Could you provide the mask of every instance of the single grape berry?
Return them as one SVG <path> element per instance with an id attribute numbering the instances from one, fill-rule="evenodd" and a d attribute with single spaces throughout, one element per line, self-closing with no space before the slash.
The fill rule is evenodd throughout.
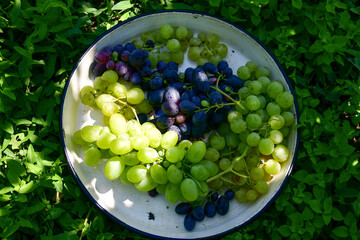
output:
<path id="1" fill-rule="evenodd" d="M 180 203 L 175 207 L 175 211 L 176 213 L 181 215 L 182 214 L 187 214 L 191 212 L 193 208 L 192 204 L 190 203 L 186 203 L 182 202 Z"/>

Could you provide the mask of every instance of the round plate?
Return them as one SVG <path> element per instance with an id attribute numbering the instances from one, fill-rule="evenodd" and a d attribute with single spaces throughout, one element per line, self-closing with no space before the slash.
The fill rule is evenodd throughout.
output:
<path id="1" fill-rule="evenodd" d="M 94 54 L 105 46 L 114 46 L 119 43 L 124 44 L 139 37 L 142 32 L 149 31 L 154 31 L 166 23 L 175 26 L 184 26 L 192 30 L 195 34 L 200 32 L 215 33 L 220 36 L 220 41 L 228 46 L 229 50 L 226 59 L 235 73 L 238 67 L 244 65 L 248 61 L 253 61 L 259 66 L 265 66 L 271 71 L 271 79 L 281 80 L 287 91 L 293 92 L 284 71 L 271 53 L 258 41 L 244 30 L 226 21 L 203 13 L 184 11 L 163 11 L 143 15 L 130 19 L 112 28 L 95 41 L 82 56 L 75 67 L 66 86 L 62 102 L 61 115 L 61 129 L 64 151 L 73 174 L 80 186 L 90 199 L 105 213 L 117 222 L 133 230 L 151 237 L 167 239 L 196 239 L 213 237 L 228 233 L 242 226 L 253 219 L 271 203 L 284 185 L 290 173 L 295 160 L 298 143 L 298 133 L 291 129 L 288 140 L 288 147 L 291 154 L 290 159 L 282 165 L 281 172 L 274 177 L 270 185 L 269 192 L 253 203 L 240 204 L 235 200 L 231 201 L 229 213 L 224 216 L 217 215 L 213 218 L 207 218 L 203 221 L 198 223 L 193 231 L 186 231 L 183 226 L 184 216 L 177 215 L 174 210 L 176 204 L 169 204 L 163 195 L 152 198 L 147 193 L 136 190 L 133 185 L 125 184 L 118 180 L 111 181 L 106 179 L 103 172 L 106 160 L 102 160 L 96 167 L 89 167 L 84 163 L 82 150 L 72 142 L 72 137 L 75 131 L 87 125 L 97 124 L 103 125 L 101 113 L 83 105 L 79 98 L 79 91 L 83 86 L 92 85 L 92 81 L 89 69 L 94 59 Z M 189 66 L 195 67 L 195 63 L 188 61 L 185 56 L 185 60 L 178 71 L 183 71 Z M 298 123 L 296 100 L 292 110 Z"/>

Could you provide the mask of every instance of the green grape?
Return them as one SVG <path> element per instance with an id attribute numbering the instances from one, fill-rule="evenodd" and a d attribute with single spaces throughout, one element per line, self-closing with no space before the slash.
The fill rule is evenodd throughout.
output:
<path id="1" fill-rule="evenodd" d="M 249 129 L 253 130 L 258 129 L 263 125 L 261 117 L 257 114 L 253 113 L 246 115 L 246 123 Z"/>
<path id="2" fill-rule="evenodd" d="M 143 135 L 145 134 L 144 130 L 140 124 L 137 120 L 132 119 L 127 122 L 127 133 L 132 137 L 138 136 L 139 135 Z"/>
<path id="3" fill-rule="evenodd" d="M 109 126 L 111 131 L 114 135 L 118 136 L 123 133 L 126 133 L 127 131 L 127 122 L 125 118 L 122 114 L 118 113 L 114 113 L 116 114 L 111 115 L 109 121 Z"/>
<path id="4" fill-rule="evenodd" d="M 255 111 L 255 114 L 257 114 L 261 117 L 262 121 L 263 122 L 267 122 L 270 116 L 269 115 L 266 110 L 262 109 L 259 109 Z"/>
<path id="5" fill-rule="evenodd" d="M 113 134 L 109 132 L 104 132 L 100 134 L 96 142 L 97 147 L 101 149 L 109 149 L 109 146 L 111 142 L 115 139 L 116 139 L 116 136 Z"/>
<path id="6" fill-rule="evenodd" d="M 102 112 L 104 115 L 109 117 L 114 114 L 118 112 L 119 111 L 119 107 L 116 103 L 112 102 L 107 102 L 109 103 L 105 103 L 102 108 Z"/>
<path id="7" fill-rule="evenodd" d="M 155 128 L 150 128 L 146 130 L 145 135 L 148 137 L 150 146 L 154 148 L 156 148 L 160 146 L 162 138 L 162 134 L 161 133 L 158 129 L 154 127 Z"/>
<path id="8" fill-rule="evenodd" d="M 130 140 L 132 146 L 135 150 L 139 150 L 141 149 L 149 146 L 149 139 L 144 135 L 138 135 L 134 137 L 129 138 L 131 139 Z"/>
<path id="9" fill-rule="evenodd" d="M 140 104 L 136 105 L 136 107 L 138 111 L 136 112 L 141 113 L 149 114 L 153 109 L 152 105 L 149 103 L 148 99 L 144 99 Z"/>
<path id="10" fill-rule="evenodd" d="M 91 93 L 93 96 L 95 93 L 95 89 L 91 86 L 85 86 L 81 88 L 80 93 L 80 99 L 84 94 Z"/>
<path id="11" fill-rule="evenodd" d="M 262 168 L 258 167 L 252 167 L 250 170 L 250 178 L 255 181 L 259 181 L 263 178 L 264 174 L 264 170 Z"/>
<path id="12" fill-rule="evenodd" d="M 272 154 L 272 153 L 274 149 L 274 144 L 272 140 L 268 138 L 264 138 L 266 139 L 261 139 L 258 145 L 258 148 L 261 154 L 265 155 L 269 155 Z"/>
<path id="13" fill-rule="evenodd" d="M 183 174 L 181 170 L 173 164 L 171 164 L 167 169 L 167 177 L 169 181 L 170 182 L 174 184 L 178 184 L 182 181 L 183 177 Z"/>
<path id="14" fill-rule="evenodd" d="M 154 124 L 151 122 L 145 122 L 141 125 L 142 127 L 143 131 L 146 135 L 146 131 L 152 128 L 156 128 L 155 124 Z"/>
<path id="15" fill-rule="evenodd" d="M 121 175 L 120 174 L 120 178 L 121 182 L 128 184 L 131 183 L 127 178 L 127 174 L 128 170 L 132 167 L 126 166 L 125 167 Z"/>
<path id="16" fill-rule="evenodd" d="M 262 87 L 262 93 L 267 93 L 267 88 L 271 81 L 268 77 L 264 76 L 262 76 L 258 78 L 257 81 L 261 83 Z"/>
<path id="17" fill-rule="evenodd" d="M 274 102 L 271 102 L 267 104 L 266 109 L 266 110 L 269 115 L 269 116 L 276 115 L 280 114 L 281 113 L 281 109 L 279 105 L 278 104 Z"/>
<path id="18" fill-rule="evenodd" d="M 180 184 L 180 188 L 182 196 L 188 201 L 193 202 L 191 201 L 195 201 L 198 197 L 198 189 L 197 185 L 194 180 L 193 180 L 190 178 L 185 178 Z"/>
<path id="19" fill-rule="evenodd" d="M 196 61 L 201 58 L 201 48 L 197 46 L 193 46 L 189 48 L 188 55 L 189 59 L 193 61 Z"/>
<path id="20" fill-rule="evenodd" d="M 157 29 L 154 34 L 154 42 L 158 44 L 161 44 L 165 42 L 165 39 L 163 39 L 161 33 L 160 34 L 160 29 Z"/>
<path id="21" fill-rule="evenodd" d="M 160 29 L 160 33 L 162 38 L 166 40 L 167 39 L 168 39 L 173 35 L 174 31 L 173 27 L 171 25 L 167 24 L 163 25 Z"/>
<path id="22" fill-rule="evenodd" d="M 249 88 L 249 92 L 255 95 L 260 95 L 262 92 L 262 85 L 260 81 L 254 80 L 255 81 L 251 81 L 248 88 Z"/>
<path id="23" fill-rule="evenodd" d="M 126 86 L 123 85 L 118 82 L 116 82 L 109 84 L 109 86 L 107 88 L 107 93 L 112 95 L 117 98 L 123 99 L 126 98 L 127 94 L 127 90 Z"/>
<path id="24" fill-rule="evenodd" d="M 177 28 L 175 32 L 175 34 L 177 38 L 177 39 L 181 40 L 179 39 L 185 39 L 188 35 L 189 32 L 187 28 L 183 26 L 181 26 Z"/>
<path id="25" fill-rule="evenodd" d="M 200 57 L 202 58 L 199 58 L 196 62 L 196 63 L 198 66 L 203 65 L 208 62 L 208 59 L 204 58 Z"/>
<path id="26" fill-rule="evenodd" d="M 160 194 L 164 194 L 165 196 L 166 188 L 167 184 L 158 184 L 156 188 L 156 191 Z"/>
<path id="27" fill-rule="evenodd" d="M 149 171 L 147 171 L 147 172 L 143 179 L 139 182 L 135 183 L 135 186 L 137 190 L 147 192 L 154 189 L 158 184 L 152 178 Z"/>
<path id="28" fill-rule="evenodd" d="M 204 181 L 199 181 L 198 184 L 199 182 L 198 187 L 198 197 L 206 197 L 209 192 L 209 188 L 208 184 Z"/>
<path id="29" fill-rule="evenodd" d="M 162 148 L 167 149 L 176 145 L 178 141 L 178 136 L 176 132 L 172 131 L 168 131 L 162 136 L 161 143 L 162 144 L 160 144 Z"/>
<path id="30" fill-rule="evenodd" d="M 178 201 L 182 198 L 180 187 L 180 185 L 178 184 L 174 184 L 170 182 L 169 181 L 166 185 L 165 193 L 165 197 L 168 202 L 170 203 L 174 203 Z"/>
<path id="31" fill-rule="evenodd" d="M 271 130 L 269 133 L 269 139 L 271 139 L 272 140 L 274 144 L 280 144 L 283 140 L 283 134 L 278 130 Z"/>
<path id="32" fill-rule="evenodd" d="M 108 84 L 108 83 L 102 80 L 101 76 L 99 76 L 95 78 L 94 81 L 93 85 L 94 89 L 98 92 L 105 92 L 106 90 L 106 84 Z"/>
<path id="33" fill-rule="evenodd" d="M 244 86 L 245 87 L 241 87 L 238 91 L 238 94 L 239 98 L 243 100 L 247 98 L 247 96 L 249 96 L 251 94 L 249 90 L 249 88 Z"/>
<path id="34" fill-rule="evenodd" d="M 119 156 L 115 156 L 111 158 L 107 161 L 107 162 L 104 169 L 104 174 L 107 179 L 112 180 L 119 178 L 123 171 L 125 167 L 125 164 L 123 160 Z"/>
<path id="35" fill-rule="evenodd" d="M 101 131 L 103 127 L 99 125 L 93 125 L 95 126 L 87 125 L 89 126 L 84 126 L 81 130 L 81 136 L 84 141 L 89 142 L 95 142 L 98 138 L 100 135 L 100 131 Z"/>
<path id="36" fill-rule="evenodd" d="M 200 181 L 204 181 L 209 178 L 210 173 L 209 172 L 206 167 L 205 167 L 200 164 L 196 164 L 198 165 L 192 165 L 192 166 L 190 170 L 190 174 L 196 179 Z"/>
<path id="37" fill-rule="evenodd" d="M 281 114 L 283 117 L 285 121 L 284 126 L 292 126 L 294 124 L 295 120 L 294 114 L 288 111 L 282 113 Z"/>
<path id="38" fill-rule="evenodd" d="M 86 144 L 87 142 L 82 138 L 81 134 L 81 130 L 77 130 L 73 135 L 72 140 L 74 144 L 82 146 Z"/>
<path id="39" fill-rule="evenodd" d="M 159 61 L 159 54 L 158 52 L 150 51 L 148 54 L 148 59 L 150 60 L 151 64 L 151 68 L 156 68 L 156 66 Z"/>
<path id="40" fill-rule="evenodd" d="M 266 172 L 271 175 L 275 175 L 279 173 L 281 169 L 281 167 L 280 163 L 272 159 L 270 159 L 265 162 L 265 167 L 264 167 Z"/>
<path id="41" fill-rule="evenodd" d="M 131 42 L 135 45 L 135 48 L 139 49 L 143 47 L 144 45 L 144 41 L 140 39 L 136 39 Z"/>
<path id="42" fill-rule="evenodd" d="M 201 40 L 200 39 L 196 37 L 192 37 L 189 41 L 189 45 L 191 46 L 195 46 L 199 47 L 201 44 Z"/>
<path id="43" fill-rule="evenodd" d="M 199 163 L 200 164 L 205 167 L 208 171 L 209 173 L 209 177 L 212 177 L 215 176 L 219 171 L 218 163 L 217 165 L 214 161 L 208 160 L 204 160 Z"/>
<path id="44" fill-rule="evenodd" d="M 225 136 L 226 144 L 229 148 L 234 149 L 238 146 L 239 142 L 239 138 L 237 133 L 231 132 Z"/>
<path id="45" fill-rule="evenodd" d="M 144 31 L 146 32 L 142 32 L 140 37 L 143 42 L 145 43 L 149 40 L 151 40 L 155 42 L 155 34 L 153 32 L 149 31 Z"/>
<path id="46" fill-rule="evenodd" d="M 247 122 L 246 122 L 242 119 L 234 119 L 230 124 L 230 126 L 231 130 L 235 133 L 241 133 L 245 131 L 247 127 Z"/>
<path id="47" fill-rule="evenodd" d="M 129 89 L 127 92 L 127 102 L 131 104 L 139 104 L 144 100 L 145 96 L 144 92 L 139 88 L 135 87 L 136 88 Z"/>
<path id="48" fill-rule="evenodd" d="M 197 163 L 201 161 L 204 157 L 206 152 L 206 146 L 205 142 L 201 141 L 197 141 L 193 143 L 189 149 L 186 156 L 188 160 L 192 163 Z"/>
<path id="49" fill-rule="evenodd" d="M 104 82 L 105 81 L 109 83 L 113 83 L 118 81 L 118 75 L 116 71 L 112 70 L 107 70 L 102 74 L 101 78 Z"/>
<path id="50" fill-rule="evenodd" d="M 100 150 L 96 147 L 91 147 L 85 151 L 84 154 L 84 162 L 89 166 L 94 166 L 99 162 L 101 158 L 101 154 Z"/>
<path id="51" fill-rule="evenodd" d="M 182 161 L 185 156 L 186 152 L 183 148 L 176 146 L 168 148 L 165 155 L 167 160 L 172 163 L 175 163 L 179 161 Z"/>
<path id="52" fill-rule="evenodd" d="M 120 155 L 128 153 L 132 151 L 133 150 L 133 146 L 132 148 L 131 144 L 130 140 L 123 137 L 115 139 L 110 143 L 110 151 L 115 154 L 118 155 Z"/>
<path id="53" fill-rule="evenodd" d="M 80 99 L 82 103 L 83 104 L 88 106 L 93 105 L 95 101 L 95 97 L 93 93 L 89 92 L 86 93 L 82 94 L 81 93 Z"/>
<path id="54" fill-rule="evenodd" d="M 221 123 L 218 129 L 218 133 L 223 136 L 224 136 L 230 133 L 231 131 L 230 124 L 228 122 L 225 121 L 221 122 Z"/>
<path id="55" fill-rule="evenodd" d="M 250 201 L 255 201 L 258 197 L 258 193 L 254 190 L 248 190 L 246 194 L 247 200 Z"/>
<path id="56" fill-rule="evenodd" d="M 184 59 L 184 52 L 181 50 L 180 50 L 176 52 L 172 52 L 171 55 L 171 59 L 174 63 L 175 62 L 180 65 L 181 64 L 183 63 Z"/>
<path id="57" fill-rule="evenodd" d="M 270 98 L 275 99 L 276 99 L 278 95 L 282 92 L 283 92 L 284 88 L 282 84 L 278 81 L 273 81 L 270 83 L 269 84 L 267 88 L 267 93 Z"/>
<path id="58" fill-rule="evenodd" d="M 274 159 L 275 160 L 279 162 L 284 162 L 288 160 L 290 156 L 289 151 L 287 147 L 283 145 L 277 145 L 274 149 L 272 155 Z"/>
<path id="59" fill-rule="evenodd" d="M 257 96 L 253 95 L 249 95 L 246 99 L 246 105 L 249 110 L 254 111 L 255 111 L 260 108 L 260 101 Z"/>
<path id="60" fill-rule="evenodd" d="M 237 119 L 241 119 L 243 118 L 240 112 L 236 110 L 232 110 L 228 112 L 227 119 L 230 124 L 233 120 Z"/>
<path id="61" fill-rule="evenodd" d="M 152 163 L 156 161 L 159 157 L 159 156 L 158 152 L 154 149 L 149 147 L 143 147 L 145 148 L 140 149 L 137 154 L 137 157 L 141 162 L 146 163 Z"/>
<path id="62" fill-rule="evenodd" d="M 282 127 L 279 131 L 282 133 L 284 138 L 282 142 L 284 145 L 284 142 L 287 140 L 285 138 L 287 137 L 290 131 L 289 127 L 283 126 L 285 127 Z"/>
<path id="63" fill-rule="evenodd" d="M 285 109 L 290 107 L 292 106 L 294 102 L 294 98 L 292 94 L 289 92 L 282 92 L 278 94 L 276 98 L 276 102 L 280 105 L 280 107 Z"/>
<path id="64" fill-rule="evenodd" d="M 258 145 L 260 141 L 260 135 L 257 133 L 254 132 L 250 133 L 247 137 L 247 144 L 252 147 L 254 147 Z"/>
<path id="65" fill-rule="evenodd" d="M 163 61 L 167 63 L 171 61 L 171 53 L 167 51 L 161 51 L 159 55 L 159 61 Z"/>
<path id="66" fill-rule="evenodd" d="M 209 143 L 211 147 L 217 149 L 215 150 L 220 150 L 224 149 L 225 145 L 226 147 L 226 142 L 225 138 L 220 135 L 217 133 L 212 133 L 209 137 Z"/>
<path id="67" fill-rule="evenodd" d="M 193 38 L 193 34 L 194 34 L 192 30 L 190 29 L 188 29 L 188 33 L 186 37 L 187 42 L 188 41 L 192 38 Z"/>
<path id="68" fill-rule="evenodd" d="M 224 44 L 216 44 L 216 46 L 214 48 L 214 55 L 218 55 L 221 59 L 225 58 L 228 52 L 228 47 Z"/>
<path id="69" fill-rule="evenodd" d="M 264 76 L 269 77 L 270 75 L 270 74 L 269 70 L 265 67 L 259 66 L 261 67 L 257 67 L 255 70 L 255 76 L 257 80 L 260 77 Z"/>
<path id="70" fill-rule="evenodd" d="M 207 48 L 203 48 L 201 51 L 200 56 L 205 59 L 209 60 L 212 55 L 211 49 Z"/>
<path id="71" fill-rule="evenodd" d="M 167 42 L 166 46 L 169 51 L 172 52 L 176 52 L 180 50 L 180 44 L 179 40 L 175 39 L 169 39 Z"/>
<path id="72" fill-rule="evenodd" d="M 247 190 L 244 188 L 243 188 L 239 189 L 239 190 L 235 192 L 235 199 L 240 203 L 244 203 L 248 202 L 247 195 Z"/>
<path id="73" fill-rule="evenodd" d="M 204 158 L 205 159 L 210 161 L 215 162 L 220 158 L 220 154 L 218 150 L 214 148 L 210 147 L 211 148 L 207 148 L 206 151 Z"/>
<path id="74" fill-rule="evenodd" d="M 254 188 L 258 193 L 263 194 L 267 193 L 269 189 L 269 188 L 268 184 L 264 181 L 260 181 L 262 180 L 258 181 L 257 181 L 254 187 Z"/>
<path id="75" fill-rule="evenodd" d="M 270 124 L 271 129 L 279 130 L 280 129 L 284 126 L 285 122 L 285 120 L 282 115 L 277 114 L 275 115 L 270 116 L 269 121 L 268 119 L 269 126 Z"/>
<path id="76" fill-rule="evenodd" d="M 109 126 L 110 117 L 103 115 L 103 123 L 105 126 Z"/>
<path id="77" fill-rule="evenodd" d="M 101 109 L 102 109 L 104 104 L 106 103 L 115 101 L 115 99 L 112 95 L 108 94 L 102 94 L 98 96 L 95 100 L 96 105 Z"/>
<path id="78" fill-rule="evenodd" d="M 237 70 L 237 76 L 243 80 L 248 80 L 250 78 L 251 74 L 251 73 L 248 67 L 246 66 L 240 66 Z"/>
<path id="79" fill-rule="evenodd" d="M 197 38 L 199 38 L 203 44 L 206 40 L 206 33 L 205 32 L 200 32 L 197 36 Z"/>
<path id="80" fill-rule="evenodd" d="M 129 166 L 133 166 L 136 165 L 140 163 L 140 161 L 137 156 L 137 151 L 133 151 L 122 155 L 121 157 L 125 164 Z"/>
<path id="81" fill-rule="evenodd" d="M 249 61 L 244 65 L 247 67 L 248 67 L 250 73 L 256 72 L 255 71 L 257 68 L 257 64 L 256 66 L 255 62 L 251 61 Z"/>
<path id="82" fill-rule="evenodd" d="M 214 33 L 210 33 L 207 37 L 206 40 L 209 46 L 213 48 L 218 44 L 219 44 L 219 37 L 218 35 Z"/>
<path id="83" fill-rule="evenodd" d="M 250 88 L 249 87 L 249 86 L 252 81 L 253 80 L 248 80 L 244 82 L 244 87 Z M 249 92 L 250 94 L 250 89 Z"/>
<path id="84" fill-rule="evenodd" d="M 155 164 L 150 167 L 150 173 L 153 180 L 159 184 L 166 184 L 168 181 L 167 173 L 166 169 L 162 166 L 158 164 Z"/>
<path id="85" fill-rule="evenodd" d="M 192 144 L 192 142 L 188 140 L 183 140 L 178 144 L 178 148 L 179 147 L 185 150 L 186 151 L 188 151 L 189 147 L 190 148 Z"/>
<path id="86" fill-rule="evenodd" d="M 240 171 L 245 169 L 246 168 L 246 164 L 245 159 L 239 156 L 238 156 L 236 157 L 235 157 L 233 161 L 235 161 L 233 167 L 234 170 L 236 171 Z"/>
<path id="87" fill-rule="evenodd" d="M 240 106 L 235 106 L 235 109 L 241 113 L 243 115 L 247 115 L 249 112 L 249 110 L 246 105 L 246 101 L 245 100 L 241 100 L 240 103 L 242 106 L 242 108 L 238 107 Z"/>
<path id="88" fill-rule="evenodd" d="M 140 182 L 147 174 L 148 169 L 144 166 L 142 165 L 137 165 L 130 167 L 128 171 L 127 172 L 127 178 L 130 182 L 135 183 Z"/>
<path id="89" fill-rule="evenodd" d="M 179 40 L 180 44 L 180 50 L 183 54 L 184 57 L 184 54 L 187 50 L 189 45 L 188 41 L 185 39 L 181 40 Z"/>
<path id="90" fill-rule="evenodd" d="M 214 64 L 217 65 L 218 65 L 218 63 L 222 60 L 224 59 L 219 55 L 215 54 L 216 55 L 212 55 L 209 59 L 209 62 Z"/>
<path id="91" fill-rule="evenodd" d="M 230 159 L 226 158 L 221 158 L 223 159 L 220 159 L 219 163 L 219 167 L 221 170 L 225 170 L 229 168 L 231 166 L 231 162 Z"/>

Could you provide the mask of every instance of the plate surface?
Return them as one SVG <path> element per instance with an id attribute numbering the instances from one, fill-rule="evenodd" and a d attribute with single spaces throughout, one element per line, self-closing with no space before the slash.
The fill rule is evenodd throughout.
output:
<path id="1" fill-rule="evenodd" d="M 241 204 L 235 200 L 231 201 L 229 213 L 224 216 L 217 215 L 213 218 L 206 218 L 203 222 L 198 222 L 194 230 L 190 232 L 186 231 L 183 226 L 183 216 L 177 215 L 174 211 L 176 204 L 171 204 L 166 201 L 164 196 L 159 196 L 152 198 L 145 192 L 140 192 L 132 185 L 123 184 L 119 180 L 111 181 L 106 179 L 103 172 L 106 160 L 102 160 L 96 167 L 88 167 L 83 160 L 83 153 L 80 147 L 74 145 L 72 138 L 74 132 L 87 125 L 99 124 L 103 126 L 101 113 L 81 104 L 79 97 L 80 89 L 84 86 L 93 84 L 89 72 L 90 67 L 94 59 L 95 53 L 106 46 L 113 46 L 119 43 L 123 44 L 135 39 L 144 31 L 154 31 L 166 23 L 175 26 L 185 26 L 192 30 L 195 34 L 199 32 L 215 33 L 220 36 L 220 42 L 225 43 L 229 49 L 226 59 L 235 73 L 238 67 L 243 65 L 248 61 L 253 61 L 259 66 L 266 66 L 271 71 L 271 79 L 281 80 L 286 90 L 293 92 L 284 71 L 270 52 L 248 33 L 240 28 L 223 20 L 202 13 L 185 11 L 164 11 L 144 15 L 133 18 L 109 30 L 91 45 L 78 62 L 65 88 L 61 112 L 61 129 L 64 151 L 73 174 L 80 186 L 90 199 L 104 212 L 111 218 L 133 230 L 152 237 L 168 239 L 196 239 L 212 237 L 227 233 L 242 226 L 254 218 L 267 207 L 278 194 L 288 178 L 295 160 L 298 141 L 298 133 L 293 130 L 289 133 L 288 146 L 291 155 L 289 160 L 282 164 L 282 171 L 275 176 L 270 185 L 269 193 L 263 196 L 253 203 Z M 183 71 L 189 66 L 196 66 L 193 62 L 188 61 L 186 59 L 178 71 Z M 298 123 L 296 99 L 292 110 Z"/>

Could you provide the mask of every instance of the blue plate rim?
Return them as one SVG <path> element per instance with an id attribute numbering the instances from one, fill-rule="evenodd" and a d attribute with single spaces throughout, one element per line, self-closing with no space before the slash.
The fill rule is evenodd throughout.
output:
<path id="1" fill-rule="evenodd" d="M 63 147 L 62 149 L 74 178 L 88 198 L 103 212 L 113 220 L 118 223 L 136 232 L 149 237 L 159 239 L 169 239 L 184 240 L 188 238 L 175 238 L 160 236 L 148 233 L 133 227 L 115 217 L 98 203 L 91 195 L 81 181 L 76 172 L 73 166 L 69 161 L 69 157 L 67 153 L 66 148 L 63 126 L 63 121 L 64 103 L 69 85 L 73 75 L 82 59 L 93 46 L 105 36 L 116 29 L 129 22 L 146 16 L 164 13 L 185 13 L 196 14 L 214 18 L 231 25 L 243 32 L 250 37 L 266 51 L 280 70 L 289 87 L 290 91 L 294 97 L 295 113 L 296 124 L 299 124 L 299 110 L 297 101 L 295 96 L 296 96 L 290 81 L 287 76 L 287 75 L 282 67 L 271 51 L 256 38 L 246 30 L 227 20 L 207 13 L 191 10 L 169 9 L 171 10 L 162 10 L 141 14 L 128 19 L 112 27 L 97 38 L 87 49 L 81 56 L 75 65 L 64 88 L 61 104 L 60 115 L 60 128 L 61 142 Z M 270 206 L 280 193 L 286 184 L 289 178 L 295 163 L 297 156 L 300 137 L 299 136 L 299 129 L 297 129 L 297 135 L 294 155 L 288 171 L 280 187 L 273 197 L 258 212 L 245 222 L 239 225 L 220 233 L 209 236 L 197 238 L 192 238 L 195 240 L 206 239 L 210 239 L 229 234 L 253 221 Z"/>

